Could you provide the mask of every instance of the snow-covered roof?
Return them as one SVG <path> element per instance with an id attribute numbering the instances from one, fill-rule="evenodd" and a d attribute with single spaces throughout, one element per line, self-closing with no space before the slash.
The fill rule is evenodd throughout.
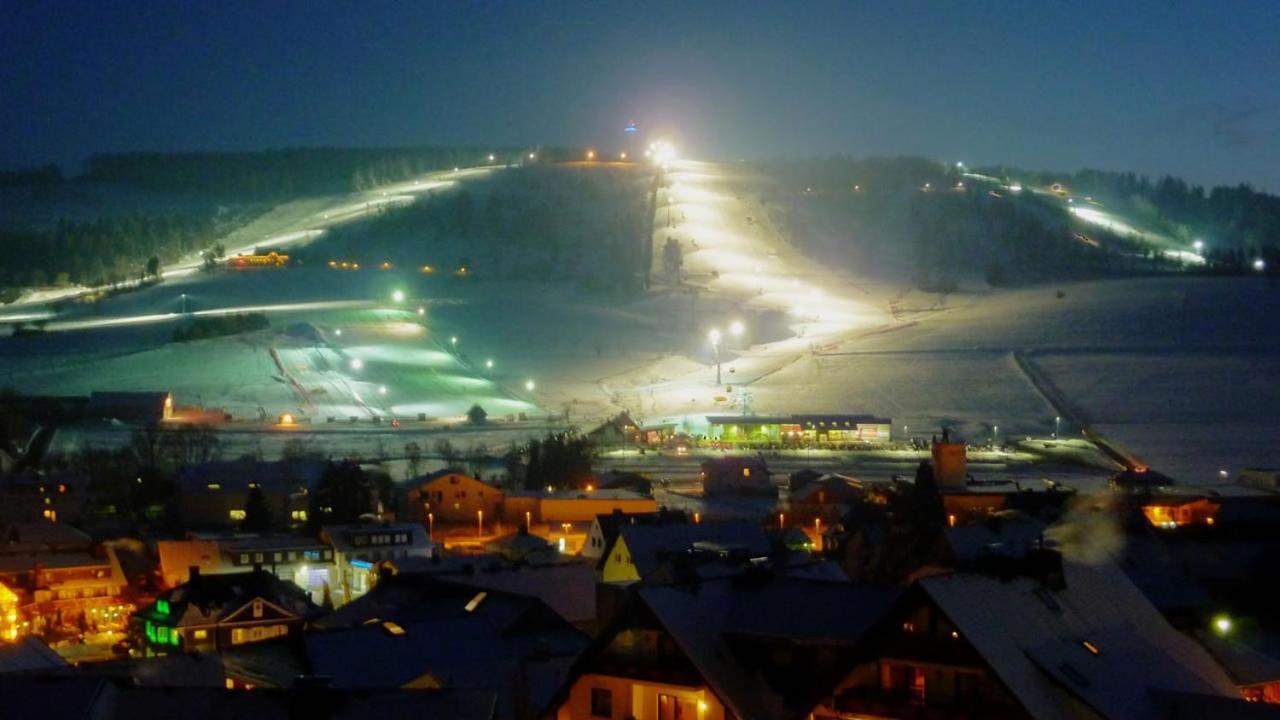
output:
<path id="1" fill-rule="evenodd" d="M 810 709 L 816 696 L 829 687 L 793 688 L 794 678 L 782 683 L 746 663 L 735 650 L 754 640 L 772 640 L 790 644 L 853 648 L 867 631 L 889 610 L 900 594 L 899 590 L 783 578 L 762 579 L 729 578 L 684 586 L 658 586 L 639 589 L 639 596 L 730 713 L 741 720 L 791 717 Z"/>
<path id="2" fill-rule="evenodd" d="M 13 642 L 0 642 L 0 673 L 25 672 L 47 672 L 71 667 L 67 662 L 38 637 L 28 635 L 20 638 Z"/>
<path id="3" fill-rule="evenodd" d="M 358 523 L 353 524 L 326 526 L 322 527 L 322 536 L 339 552 L 346 554 L 365 552 L 375 549 L 394 547 L 432 548 L 433 544 L 427 537 L 426 529 L 419 523 Z M 407 534 L 410 542 L 375 546 L 371 545 L 354 545 L 353 538 L 358 535 L 366 536 L 372 534 Z"/>
<path id="4" fill-rule="evenodd" d="M 3 542 L 0 546 L 0 553 L 14 553 L 71 549 L 87 549 L 93 544 L 90 535 L 67 524 L 44 521 L 10 523 L 0 530 L 0 538 Z"/>
<path id="5" fill-rule="evenodd" d="M 1280 661 L 1237 639 L 1202 630 L 1196 633 L 1197 637 L 1215 659 L 1221 663 L 1239 686 L 1259 685 L 1269 683 L 1280 682 Z"/>
<path id="6" fill-rule="evenodd" d="M 1120 570 L 1111 564 L 1087 565 L 1067 560 L 1063 565 L 1066 589 L 1052 589 L 1027 576 L 1004 582 L 988 575 L 961 573 L 930 576 L 918 583 L 1033 717 L 1068 719 L 1081 704 L 1106 718 L 1157 718 L 1150 689 L 1163 688 L 1213 695 L 1233 695 L 1234 688 L 1229 677 L 1199 644 L 1175 631 Z"/>
<path id="7" fill-rule="evenodd" d="M 771 549 L 767 534 L 757 523 L 749 521 L 727 521 L 671 525 L 627 524 L 620 527 L 619 536 L 626 545 L 638 573 L 642 578 L 656 569 L 668 555 L 691 552 L 697 543 L 713 543 L 725 549 L 734 548 L 740 549 L 753 557 L 767 556 Z"/>
<path id="8" fill-rule="evenodd" d="M 255 599 L 260 598 L 286 613 L 301 619 L 316 617 L 321 611 L 303 590 L 291 582 L 282 580 L 266 570 L 256 569 L 246 572 L 207 575 L 199 574 L 184 584 L 161 594 L 155 603 L 137 612 L 138 616 L 175 626 L 198 626 L 214 624 L 229 618 Z M 167 612 L 161 612 L 160 601 L 167 602 Z"/>

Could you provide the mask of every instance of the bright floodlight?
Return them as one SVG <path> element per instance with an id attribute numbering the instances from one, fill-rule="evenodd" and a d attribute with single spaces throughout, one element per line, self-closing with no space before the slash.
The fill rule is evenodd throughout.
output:
<path id="1" fill-rule="evenodd" d="M 403 302 L 405 298 L 405 293 L 401 290 L 395 290 L 392 294 L 392 298 L 394 302 L 399 303 Z"/>
<path id="2" fill-rule="evenodd" d="M 494 366 L 494 362 L 492 359 L 488 359 L 485 361 L 485 365 L 487 369 L 492 369 Z"/>
<path id="3" fill-rule="evenodd" d="M 730 333 L 736 337 L 741 337 L 745 331 L 745 327 L 742 321 L 733 321 L 730 326 Z"/>
<path id="4" fill-rule="evenodd" d="M 357 371 L 363 369 L 363 361 L 359 358 L 352 358 L 349 363 L 349 367 L 353 370 Z"/>
<path id="5" fill-rule="evenodd" d="M 488 156 L 488 161 L 491 162 L 495 161 L 495 155 L 491 154 L 489 155 Z"/>
<path id="6" fill-rule="evenodd" d="M 717 328 L 712 328 L 708 333 L 708 338 L 712 345 L 718 345 L 722 337 L 721 331 Z"/>
<path id="7" fill-rule="evenodd" d="M 1221 635 L 1226 635 L 1231 631 L 1233 624 L 1231 618 L 1225 615 L 1217 615 L 1213 621 L 1213 628 Z"/>
<path id="8" fill-rule="evenodd" d="M 535 384 L 532 379 L 526 381 L 525 386 L 526 391 L 532 392 L 535 388 Z"/>
<path id="9" fill-rule="evenodd" d="M 1255 270 L 1260 272 L 1265 270 L 1266 266 L 1265 259 L 1259 258 L 1254 261 L 1253 266 Z"/>
<path id="10" fill-rule="evenodd" d="M 387 393 L 387 387 L 384 385 L 380 385 L 378 391 L 381 395 L 386 395 Z"/>
<path id="11" fill-rule="evenodd" d="M 1193 242 L 1194 249 L 1198 252 L 1201 252 L 1204 247 L 1204 242 L 1198 239 Z"/>
<path id="12" fill-rule="evenodd" d="M 658 163 L 664 163 L 675 159 L 676 155 L 675 149 L 668 141 L 657 141 L 654 146 L 652 156 Z"/>

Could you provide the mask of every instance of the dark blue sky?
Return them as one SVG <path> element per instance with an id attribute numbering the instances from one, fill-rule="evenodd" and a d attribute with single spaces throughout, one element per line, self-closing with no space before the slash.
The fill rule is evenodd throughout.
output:
<path id="1" fill-rule="evenodd" d="M 944 159 L 1062 169 L 1088 167 L 1178 174 L 1202 183 L 1247 181 L 1280 192 L 1280 2 L 1239 0 L 1224 3 L 888 2 L 867 3 L 639 2 L 236 2 L 0 0 L 0 164 L 9 165 L 57 161 L 71 169 L 89 152 L 141 149 L 240 149 L 290 145 L 615 143 L 627 118 L 673 133 L 690 154 L 711 157 L 847 152 L 860 155 L 921 154 Z"/>

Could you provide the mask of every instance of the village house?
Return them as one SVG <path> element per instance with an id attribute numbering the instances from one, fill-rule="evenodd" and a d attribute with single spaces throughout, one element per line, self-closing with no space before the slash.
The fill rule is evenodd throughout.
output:
<path id="1" fill-rule="evenodd" d="M 186 583 L 158 595 L 155 601 L 134 613 L 134 632 L 147 654 L 216 651 L 231 647 L 297 636 L 306 624 L 323 613 L 303 591 L 291 582 L 282 580 L 259 567 L 246 571 L 205 576 L 193 566 Z"/>
<path id="2" fill-rule="evenodd" d="M 251 490 L 256 489 L 261 492 L 270 510 L 273 523 L 280 527 L 298 527 L 306 523 L 309 506 L 309 492 L 315 488 L 327 465 L 319 460 L 286 460 L 269 462 L 250 460 L 236 460 L 203 463 L 183 466 L 176 478 L 179 513 L 184 527 L 199 529 L 238 529 L 246 517 L 246 503 Z"/>
<path id="3" fill-rule="evenodd" d="M 0 585 L 6 589 L 0 593 L 14 609 L 5 613 L 6 630 L 15 636 L 66 628 L 88 629 L 119 626 L 126 614 L 127 602 L 123 596 L 128 584 L 115 552 L 110 546 L 94 544 L 89 536 L 65 524 L 39 521 L 27 523 L 14 523 L 0 529 Z"/>
<path id="4" fill-rule="evenodd" d="M 829 525 L 845 514 L 850 506 L 864 498 L 865 492 L 862 482 L 855 478 L 838 474 L 827 474 L 798 484 L 794 476 L 788 487 L 780 492 L 779 511 L 791 517 L 793 523 L 807 525 L 817 518 Z"/>
<path id="5" fill-rule="evenodd" d="M 382 578 L 372 592 L 316 623 L 318 631 L 305 635 L 306 663 L 316 675 L 327 677 L 336 689 L 416 689 L 429 688 L 484 689 L 495 693 L 497 700 L 494 717 L 501 720 L 533 717 L 563 683 L 569 666 L 590 643 L 587 637 L 535 596 L 469 585 L 420 573 L 401 573 Z"/>
<path id="6" fill-rule="evenodd" d="M 84 409 L 84 416 L 90 418 L 112 420 L 129 425 L 152 425 L 172 419 L 174 404 L 172 394 L 162 391 L 153 392 L 92 392 Z"/>
<path id="7" fill-rule="evenodd" d="M 758 524 L 746 521 L 727 521 L 686 524 L 621 524 L 617 537 L 601 558 L 599 568 L 600 581 L 607 583 L 632 583 L 645 578 L 671 557 L 699 553 L 722 556 L 745 561 L 760 560 L 768 557 L 772 550 L 768 536 Z"/>
<path id="8" fill-rule="evenodd" d="M 77 472 L 62 470 L 46 473 L 38 473 L 33 471 L 15 472 L 0 471 L 0 522 L 27 522 L 42 521 L 72 523 L 79 521 L 87 498 L 89 482 L 88 476 Z"/>
<path id="9" fill-rule="evenodd" d="M 334 563 L 334 550 L 332 546 L 317 539 L 291 535 L 245 536 L 203 536 L 195 533 L 190 539 L 158 541 L 156 550 L 165 587 L 173 587 L 187 582 L 190 569 L 194 567 L 203 575 L 240 572 L 258 565 L 285 581 L 291 581 L 309 594 L 314 602 L 323 603 L 326 594 L 338 586 L 339 580 Z"/>
<path id="10" fill-rule="evenodd" d="M 813 718 L 926 716 L 930 717 L 1041 718 L 1167 718 L 1160 710 L 1160 693 L 1171 690 L 1243 703 L 1228 675 L 1200 645 L 1173 629 L 1118 568 L 1105 562 L 1089 564 L 1063 560 L 1055 551 L 1034 549 L 1022 556 L 991 558 L 983 570 L 937 574 L 919 579 L 882 623 L 865 650 L 865 656 L 813 711 Z"/>
<path id="11" fill-rule="evenodd" d="M 332 587 L 334 604 L 348 603 L 369 591 L 378 580 L 380 564 L 408 558 L 431 558 L 436 550 L 422 525 L 415 523 L 366 523 L 323 527 L 321 538 L 332 547 L 336 586 Z"/>
<path id="12" fill-rule="evenodd" d="M 700 475 L 705 495 L 743 494 L 773 495 L 776 491 L 771 481 L 771 474 L 763 458 L 726 456 L 702 462 Z"/>
<path id="13" fill-rule="evenodd" d="M 580 555 L 591 560 L 600 560 L 614 543 L 622 526 L 640 524 L 653 525 L 676 524 L 688 524 L 688 516 L 682 511 L 660 509 L 655 512 L 643 512 L 637 513 L 618 510 L 597 515 L 593 521 L 585 544 Z"/>
<path id="14" fill-rule="evenodd" d="M 415 520 L 425 525 L 448 525 L 475 524 L 482 520 L 497 521 L 502 508 L 504 497 L 502 489 L 462 472 L 451 470 L 443 470 L 410 481 L 406 496 L 405 513 L 407 519 Z"/>
<path id="15" fill-rule="evenodd" d="M 891 606 L 900 591 L 777 577 L 766 571 L 684 585 L 646 585 L 636 588 L 632 600 L 574 665 L 567 681 L 544 714 L 562 720 L 595 718 L 661 720 L 759 720 L 803 717 L 821 694 L 837 683 L 856 661 L 859 640 Z"/>
<path id="16" fill-rule="evenodd" d="M 604 448 L 639 444 L 642 440 L 642 435 L 637 424 L 628 413 L 624 412 L 609 419 L 587 433 L 587 437 L 595 446 Z"/>

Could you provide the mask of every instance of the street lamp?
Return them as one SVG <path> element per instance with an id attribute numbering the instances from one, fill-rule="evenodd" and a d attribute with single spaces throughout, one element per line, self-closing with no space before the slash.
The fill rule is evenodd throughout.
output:
<path id="1" fill-rule="evenodd" d="M 739 320 L 734 320 L 730 326 L 730 331 L 732 335 L 738 338 L 742 337 L 745 331 L 745 326 L 743 322 Z"/>
<path id="2" fill-rule="evenodd" d="M 530 379 L 526 381 L 525 386 L 526 391 L 531 392 L 535 389 L 536 386 L 534 380 Z"/>
<path id="3" fill-rule="evenodd" d="M 363 368 L 363 361 L 359 358 L 352 358 L 349 363 L 349 367 L 353 370 L 358 371 Z"/>
<path id="4" fill-rule="evenodd" d="M 1193 242 L 1193 246 L 1197 254 L 1203 251 L 1204 246 L 1204 242 L 1198 239 Z"/>
<path id="5" fill-rule="evenodd" d="M 492 163 L 493 162 L 495 161 L 495 155 L 489 153 L 488 157 L 488 161 Z"/>
<path id="6" fill-rule="evenodd" d="M 491 359 L 487 359 L 485 362 L 485 367 L 488 369 L 492 369 L 494 366 L 494 361 Z"/>
<path id="7" fill-rule="evenodd" d="M 1055 427 L 1054 438 L 1058 440 L 1060 433 L 1060 428 L 1061 416 L 1055 416 Z"/>
<path id="8" fill-rule="evenodd" d="M 722 332 L 717 328 L 712 328 L 708 334 L 708 338 L 713 348 L 716 365 L 716 385 L 721 385 L 721 371 L 720 342 L 722 338 Z"/>
<path id="9" fill-rule="evenodd" d="M 392 299 L 396 304 L 401 303 L 405 300 L 405 295 L 402 290 L 396 289 L 392 294 Z"/>
<path id="10" fill-rule="evenodd" d="M 186 314 L 187 311 L 186 307 L 187 293 L 182 293 L 180 297 L 181 299 L 181 310 L 182 314 Z"/>
<path id="11" fill-rule="evenodd" d="M 1266 268 L 1266 263 L 1264 259 L 1259 258 L 1254 261 L 1253 266 L 1254 270 L 1260 272 L 1264 271 Z"/>

